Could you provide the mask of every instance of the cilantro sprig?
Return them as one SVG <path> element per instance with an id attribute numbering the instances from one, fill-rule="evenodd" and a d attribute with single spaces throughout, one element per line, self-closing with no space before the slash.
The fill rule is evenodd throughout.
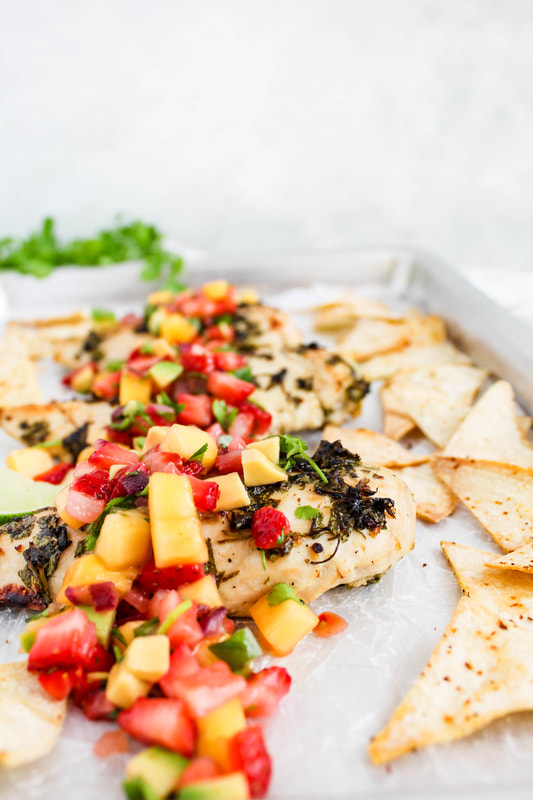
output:
<path id="1" fill-rule="evenodd" d="M 231 425 L 237 416 L 238 410 L 237 408 L 232 408 L 223 400 L 219 399 L 215 399 L 212 404 L 212 410 L 216 420 L 227 433 Z"/>
<path id="2" fill-rule="evenodd" d="M 296 508 L 294 516 L 298 519 L 303 519 L 307 520 L 314 519 L 320 516 L 320 510 L 314 507 L 307 505 Z"/>
<path id="3" fill-rule="evenodd" d="M 305 459 L 316 472 L 324 483 L 328 483 L 328 479 L 312 458 L 307 454 L 308 444 L 299 437 L 292 436 L 288 434 L 279 434 L 280 444 L 280 466 L 287 471 L 295 464 L 295 459 L 300 458 Z"/>

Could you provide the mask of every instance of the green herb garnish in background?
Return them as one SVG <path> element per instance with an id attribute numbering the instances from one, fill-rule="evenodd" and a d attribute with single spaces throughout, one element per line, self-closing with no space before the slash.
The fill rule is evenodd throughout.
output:
<path id="1" fill-rule="evenodd" d="M 172 290 L 177 291 L 184 287 L 177 279 L 183 268 L 182 258 L 163 248 L 163 235 L 154 226 L 138 221 L 101 231 L 89 239 L 79 239 L 64 243 L 59 240 L 55 231 L 55 224 L 53 218 L 46 218 L 40 230 L 20 240 L 9 237 L 0 239 L 0 270 L 11 270 L 41 278 L 47 276 L 56 268 L 67 265 L 90 266 L 104 266 L 134 260 L 145 261 L 140 276 L 145 281 L 166 280 L 166 286 Z"/>

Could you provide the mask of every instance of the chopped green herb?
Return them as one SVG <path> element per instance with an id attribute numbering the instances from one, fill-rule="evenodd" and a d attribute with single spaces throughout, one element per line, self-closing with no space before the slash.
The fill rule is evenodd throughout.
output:
<path id="1" fill-rule="evenodd" d="M 121 651 L 119 647 L 117 645 L 113 645 L 113 652 L 116 662 L 119 663 L 124 659 L 124 655 Z"/>
<path id="2" fill-rule="evenodd" d="M 280 462 L 280 466 L 288 471 L 294 464 L 295 458 L 303 458 L 309 463 L 319 476 L 324 483 L 328 483 L 328 479 L 312 458 L 305 452 L 308 447 L 307 443 L 300 438 L 286 434 L 279 435 L 280 443 L 280 451 L 281 455 Z"/>
<path id="3" fill-rule="evenodd" d="M 154 353 L 154 349 L 152 344 L 150 341 L 146 341 L 139 349 L 139 352 L 144 355 L 153 355 Z"/>
<path id="4" fill-rule="evenodd" d="M 115 639 L 122 644 L 122 645 L 126 647 L 127 645 L 126 639 L 124 637 L 122 633 L 118 628 L 114 627 L 111 631 L 111 637 Z"/>
<path id="5" fill-rule="evenodd" d="M 116 322 L 116 316 L 114 312 L 104 309 L 94 308 L 91 312 L 91 317 L 93 321 L 98 322 Z"/>
<path id="6" fill-rule="evenodd" d="M 263 549 L 261 549 L 261 553 L 262 567 L 264 571 L 267 571 L 266 557 L 265 550 Z"/>
<path id="7" fill-rule="evenodd" d="M 142 436 L 138 436 L 133 439 L 133 444 L 135 449 L 141 452 L 145 444 L 146 438 L 147 437 Z"/>
<path id="8" fill-rule="evenodd" d="M 139 418 L 148 423 L 150 427 L 154 424 L 149 415 L 145 412 L 143 404 L 138 401 L 132 400 L 123 406 L 121 413 L 122 419 L 118 421 L 109 423 L 110 428 L 118 430 L 126 430 L 132 426 L 135 420 Z"/>
<path id="9" fill-rule="evenodd" d="M 158 404 L 166 405 L 174 409 L 175 413 L 178 414 L 185 409 L 185 405 L 183 404 L 175 403 L 169 396 L 166 392 L 162 391 L 157 395 L 156 400 Z"/>
<path id="10" fill-rule="evenodd" d="M 168 614 L 157 630 L 157 635 L 166 634 L 176 619 L 187 611 L 192 607 L 192 602 L 190 599 L 186 599 Z"/>
<path id="11" fill-rule="evenodd" d="M 208 443 L 206 442 L 194 453 L 189 457 L 188 461 L 197 461 L 201 463 L 206 452 L 208 448 Z"/>
<path id="12" fill-rule="evenodd" d="M 273 606 L 278 605 L 288 600 L 293 600 L 298 602 L 303 605 L 304 605 L 303 601 L 298 596 L 293 588 L 289 584 L 283 583 L 277 583 L 268 595 L 268 605 Z"/>
<path id="13" fill-rule="evenodd" d="M 136 638 L 154 634 L 158 627 L 160 623 L 159 619 L 156 617 L 142 623 L 142 624 L 135 628 L 132 635 Z"/>
<path id="14" fill-rule="evenodd" d="M 50 611 L 47 607 L 44 610 L 25 619 L 26 623 L 28 623 L 35 620 L 48 617 L 50 615 Z"/>
<path id="15" fill-rule="evenodd" d="M 223 400 L 215 399 L 212 404 L 213 413 L 216 419 L 223 429 L 227 431 L 235 419 L 238 413 L 238 408 L 232 408 Z"/>
<path id="16" fill-rule="evenodd" d="M 55 440 L 48 441 L 46 442 L 42 442 L 31 446 L 34 448 L 44 449 L 59 446 L 61 446 L 63 442 L 60 438 Z"/>
<path id="17" fill-rule="evenodd" d="M 112 372 L 116 372 L 120 370 L 124 366 L 125 362 L 124 360 L 112 360 L 107 363 L 106 368 L 108 371 Z"/>
<path id="18" fill-rule="evenodd" d="M 236 631 L 227 639 L 221 642 L 211 645 L 209 648 L 218 658 L 226 662 L 233 671 L 241 671 L 245 669 L 252 660 L 262 655 L 262 651 L 257 641 L 249 628 L 245 627 Z"/>
<path id="19" fill-rule="evenodd" d="M 251 369 L 249 365 L 235 370 L 231 373 L 242 380 L 252 383 L 255 383 L 253 373 L 252 375 Z"/>
<path id="20" fill-rule="evenodd" d="M 295 517 L 298 519 L 304 519 L 308 520 L 317 518 L 321 514 L 320 510 L 311 506 L 307 505 L 298 507 L 295 511 Z"/>

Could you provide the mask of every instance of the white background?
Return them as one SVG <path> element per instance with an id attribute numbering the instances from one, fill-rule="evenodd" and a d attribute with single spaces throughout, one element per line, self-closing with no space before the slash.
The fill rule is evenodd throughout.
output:
<path id="1" fill-rule="evenodd" d="M 83 235 L 110 223 L 117 211 L 155 221 L 173 238 L 200 248 L 230 252 L 326 250 L 365 245 L 403 244 L 427 247 L 460 267 L 526 269 L 532 265 L 533 157 L 533 12 L 531 0 L 264 0 L 0 0 L 0 233 L 27 233 L 46 213 L 56 216 L 64 235 Z"/>

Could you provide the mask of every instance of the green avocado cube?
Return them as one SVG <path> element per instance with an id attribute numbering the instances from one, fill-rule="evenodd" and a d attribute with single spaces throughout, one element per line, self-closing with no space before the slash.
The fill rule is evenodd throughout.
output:
<path id="1" fill-rule="evenodd" d="M 244 772 L 233 772 L 216 778 L 208 779 L 188 784 L 181 789 L 178 796 L 182 800 L 230 800 L 247 800 L 250 796 L 248 782 Z"/>
<path id="2" fill-rule="evenodd" d="M 106 649 L 109 647 L 110 638 L 116 615 L 116 610 L 102 612 L 98 612 L 91 606 L 82 605 L 78 607 L 83 611 L 84 611 L 90 622 L 95 624 L 98 642 L 103 645 Z"/>
<path id="3" fill-rule="evenodd" d="M 124 788 L 128 796 L 134 800 L 162 800 L 168 796 L 177 785 L 182 774 L 189 762 L 186 758 L 176 753 L 171 752 L 161 747 L 154 746 L 145 749 L 128 762 L 126 766 L 126 779 Z"/>
<path id="4" fill-rule="evenodd" d="M 163 389 L 172 383 L 183 371 L 182 365 L 169 361 L 161 361 L 152 366 L 149 370 L 148 373 L 160 389 Z"/>

